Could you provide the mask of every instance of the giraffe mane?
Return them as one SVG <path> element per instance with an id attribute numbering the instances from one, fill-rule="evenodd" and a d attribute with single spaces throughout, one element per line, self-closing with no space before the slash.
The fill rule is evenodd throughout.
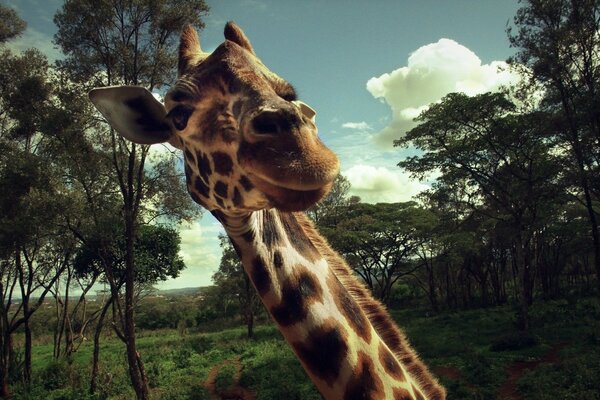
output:
<path id="1" fill-rule="evenodd" d="M 445 390 L 427 368 L 409 344 L 403 331 L 395 324 L 382 303 L 373 298 L 369 289 L 357 279 L 343 258 L 334 251 L 325 238 L 319 234 L 313 224 L 304 213 L 294 213 L 306 235 L 313 243 L 332 268 L 334 273 L 345 288 L 362 309 L 375 330 L 397 358 L 407 369 L 410 375 L 415 378 L 420 388 L 424 392 L 428 399 L 435 400 L 445 399 Z"/>

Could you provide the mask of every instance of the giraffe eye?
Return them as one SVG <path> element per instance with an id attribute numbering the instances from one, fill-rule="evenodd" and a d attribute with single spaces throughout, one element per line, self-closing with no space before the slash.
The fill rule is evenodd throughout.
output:
<path id="1" fill-rule="evenodd" d="M 194 108 L 188 105 L 180 104 L 172 109 L 167 115 L 167 118 L 170 118 L 172 120 L 173 124 L 177 130 L 183 130 L 186 128 L 189 118 L 193 112 Z"/>

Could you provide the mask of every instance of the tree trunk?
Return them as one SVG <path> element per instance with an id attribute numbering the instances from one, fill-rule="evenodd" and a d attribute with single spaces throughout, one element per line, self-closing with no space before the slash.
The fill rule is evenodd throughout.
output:
<path id="1" fill-rule="evenodd" d="M 125 212 L 126 216 L 126 273 L 125 292 L 124 335 L 126 339 L 127 354 L 130 378 L 138 400 L 147 400 L 149 397 L 148 385 L 142 360 L 136 348 L 135 326 L 134 319 L 134 281 L 135 277 L 134 264 L 134 253 L 135 225 L 133 213 L 128 206 Z"/>
<path id="2" fill-rule="evenodd" d="M 436 293 L 435 280 L 433 263 L 426 263 L 427 270 L 428 276 L 428 295 L 431 306 L 433 310 L 436 314 L 439 310 Z"/>
<path id="3" fill-rule="evenodd" d="M 518 271 L 519 297 L 520 314 L 518 320 L 518 325 L 519 329 L 525 332 L 529 332 L 529 304 L 527 291 L 529 280 L 528 266 L 526 262 L 524 244 L 521 232 L 517 236 L 517 242 L 515 248 L 516 267 Z"/>
<path id="4" fill-rule="evenodd" d="M 100 338 L 104 323 L 104 320 L 108 310 L 112 302 L 112 297 L 106 303 L 103 308 L 97 322 L 95 331 L 94 335 L 93 354 L 92 366 L 90 382 L 90 394 L 94 395 L 96 393 L 97 383 L 98 368 L 100 348 L 99 346 Z"/>
<path id="5" fill-rule="evenodd" d="M 23 378 L 26 388 L 31 384 L 32 364 L 32 333 L 31 328 L 29 324 L 29 318 L 24 323 L 25 338 L 25 342 L 23 374 Z"/>
<path id="6" fill-rule="evenodd" d="M 253 337 L 254 315 L 254 303 L 252 297 L 254 288 L 252 286 L 249 278 L 247 274 L 242 272 L 244 277 L 245 283 L 245 289 L 246 295 L 245 308 L 246 308 L 245 312 L 246 316 L 247 332 L 247 336 L 249 339 Z"/>
<path id="7" fill-rule="evenodd" d="M 555 82 L 561 96 L 561 101 L 565 115 L 569 124 L 570 134 L 570 143 L 575 156 L 579 175 L 581 188 L 583 189 L 586 207 L 590 224 L 592 237 L 594 248 L 594 263 L 597 280 L 597 286 L 600 290 L 600 235 L 597 218 L 593 206 L 593 201 L 591 195 L 590 184 L 588 176 L 586 172 L 582 146 L 578 125 L 575 119 L 575 115 L 569 103 L 569 97 L 561 81 Z"/>
<path id="8" fill-rule="evenodd" d="M 9 331 L 9 326 L 3 326 L 1 349 L 1 356 L 2 360 L 0 367 L 0 398 L 4 399 L 8 399 L 12 397 L 10 392 L 9 383 L 9 368 L 10 370 L 12 355 L 11 357 L 12 349 L 12 337 Z"/>

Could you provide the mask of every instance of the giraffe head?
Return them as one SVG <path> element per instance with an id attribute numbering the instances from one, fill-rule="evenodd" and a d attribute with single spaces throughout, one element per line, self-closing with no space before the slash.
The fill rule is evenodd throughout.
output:
<path id="1" fill-rule="evenodd" d="M 144 144 L 167 142 L 184 151 L 186 177 L 188 189 L 194 200 L 210 210 L 231 213 L 275 207 L 284 211 L 297 211 L 309 207 L 327 193 L 339 169 L 338 158 L 318 139 L 314 111 L 307 105 L 297 100 L 294 88 L 287 82 L 266 68 L 255 54 L 252 45 L 239 27 L 230 21 L 225 28 L 225 41 L 211 54 L 202 52 L 196 31 L 190 26 L 182 32 L 179 50 L 179 78 L 166 95 L 164 105 L 159 102 L 145 88 L 125 86 L 94 89 L 90 93 L 91 100 L 118 133 L 134 142 Z"/>

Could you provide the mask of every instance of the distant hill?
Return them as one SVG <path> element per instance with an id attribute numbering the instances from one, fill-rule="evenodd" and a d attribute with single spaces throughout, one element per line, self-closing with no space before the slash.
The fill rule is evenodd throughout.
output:
<path id="1" fill-rule="evenodd" d="M 157 290 L 156 293 L 158 295 L 173 297 L 180 296 L 193 296 L 198 295 L 206 291 L 207 287 L 190 287 L 186 288 L 171 289 L 163 290 Z"/>

